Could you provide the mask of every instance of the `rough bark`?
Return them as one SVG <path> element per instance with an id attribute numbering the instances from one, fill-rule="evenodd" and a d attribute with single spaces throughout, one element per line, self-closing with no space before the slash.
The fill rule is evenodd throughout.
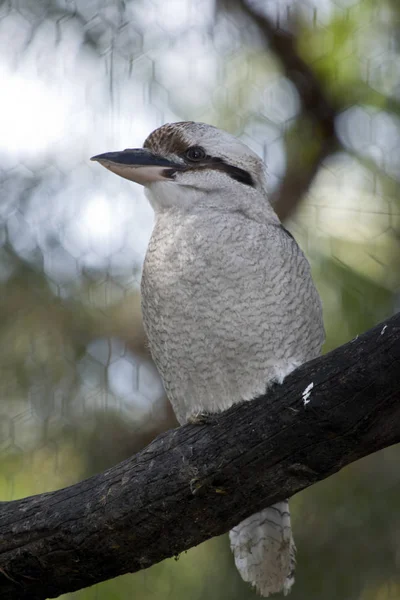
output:
<path id="1" fill-rule="evenodd" d="M 242 519 L 272 503 L 288 497 L 339 470 L 344 466 L 364 456 L 400 441 L 400 314 L 330 353 L 304 365 L 289 376 L 281 386 L 274 386 L 264 397 L 236 406 L 202 426 L 187 425 L 161 435 L 139 454 L 100 474 L 63 490 L 0 504 L 0 596 L 2 600 L 21 599 L 42 599 L 79 589 L 121 574 L 145 568 L 226 531 Z"/>

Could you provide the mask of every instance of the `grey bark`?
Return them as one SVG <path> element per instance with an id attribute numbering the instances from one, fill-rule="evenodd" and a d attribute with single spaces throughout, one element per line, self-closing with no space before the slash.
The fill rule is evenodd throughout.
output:
<path id="1" fill-rule="evenodd" d="M 98 475 L 65 489 L 11 502 L 0 503 L 0 596 L 3 600 L 26 599 L 35 600 L 58 596 L 128 572 L 140 570 L 227 531 L 240 521 L 267 506 L 289 497 L 362 457 L 400 441 L 400 315 L 396 315 L 358 338 L 322 357 L 305 364 L 288 376 L 282 385 L 273 387 L 265 397 L 235 406 L 201 426 L 187 425 L 163 434 L 135 456 Z M 311 383 L 310 396 L 304 393 Z"/>

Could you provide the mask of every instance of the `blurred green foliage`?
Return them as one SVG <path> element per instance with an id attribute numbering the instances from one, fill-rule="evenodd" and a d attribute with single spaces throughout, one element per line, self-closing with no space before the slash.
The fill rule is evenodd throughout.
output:
<path id="1" fill-rule="evenodd" d="M 36 193 L 51 215 L 51 199 L 66 183 L 48 158 L 14 164 L 10 166 L 0 171 L 1 213 L 0 306 L 0 499 L 7 500 L 66 486 L 131 455 L 162 430 L 176 424 L 152 369 L 141 322 L 138 291 L 140 255 L 123 264 L 109 263 L 90 269 L 69 246 L 63 249 L 64 222 L 47 245 L 41 243 L 47 218 L 35 224 L 35 241 L 28 243 L 29 213 Z M 320 3 L 294 1 L 288 22 L 280 13 L 281 25 L 295 28 L 298 54 L 310 65 L 337 112 L 337 129 L 342 147 L 323 162 L 305 198 L 286 224 L 309 257 L 324 306 L 328 351 L 358 335 L 399 308 L 400 272 L 399 234 L 400 214 L 400 4 L 395 0 L 339 0 Z M 237 23 L 228 15 L 211 16 L 204 31 L 190 16 L 195 4 L 187 0 L 171 5 L 172 21 L 162 25 L 157 19 L 158 2 L 94 2 L 11 2 L 4 6 L 3 23 L 26 43 L 18 55 L 21 62 L 29 45 L 41 40 L 49 52 L 68 35 L 79 37 L 78 51 L 92 64 L 104 65 L 111 110 L 118 114 L 128 110 L 116 92 L 119 79 L 139 86 L 159 122 L 173 118 L 203 119 L 243 136 L 270 162 L 271 186 L 280 183 L 286 165 L 303 165 L 315 159 L 318 131 L 301 114 L 296 91 L 283 74 L 278 58 L 262 43 L 247 20 Z M 400 597 L 400 540 L 398 448 L 391 448 L 365 459 L 298 495 L 291 503 L 298 554 L 297 582 L 291 595 L 292 600 L 393 600 Z M 242 599 L 255 595 L 239 578 L 224 535 L 145 571 L 64 596 L 70 600 L 106 600 L 175 598 Z M 206 57 L 209 71 L 216 70 L 218 84 L 193 99 L 184 76 L 166 81 L 162 62 L 172 51 L 176 34 L 200 36 L 205 57 L 191 63 L 195 80 Z M 61 269 L 73 266 L 77 275 L 60 284 L 47 269 L 49 257 L 63 251 Z M 82 193 L 89 181 L 86 169 L 71 159 L 65 170 L 80 181 Z M 28 222 L 11 236 L 13 219 Z M 173 68 L 179 73 L 182 56 L 172 55 Z M 133 223 L 129 236 L 139 237 L 140 225 Z M 279 2 L 269 2 L 268 9 L 279 13 Z M 128 251 L 121 233 L 121 256 Z M 32 77 L 41 78 L 41 70 L 32 68 Z M 91 110 L 96 111 L 97 98 L 93 96 Z"/>

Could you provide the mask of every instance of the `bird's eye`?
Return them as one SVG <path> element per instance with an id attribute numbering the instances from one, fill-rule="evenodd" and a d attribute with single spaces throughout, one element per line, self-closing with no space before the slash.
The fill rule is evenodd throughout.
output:
<path id="1" fill-rule="evenodd" d="M 203 148 L 195 146 L 188 149 L 185 154 L 186 158 L 192 161 L 199 161 L 205 158 L 206 154 Z"/>

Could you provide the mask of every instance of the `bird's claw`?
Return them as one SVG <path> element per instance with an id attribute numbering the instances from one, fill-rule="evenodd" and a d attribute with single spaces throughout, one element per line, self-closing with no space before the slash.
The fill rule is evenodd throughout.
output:
<path id="1" fill-rule="evenodd" d="M 194 478 L 190 480 L 190 488 L 191 492 L 193 495 L 197 495 L 204 484 L 202 483 L 200 479 Z"/>
<path id="2" fill-rule="evenodd" d="M 212 486 L 210 478 L 206 478 L 202 480 L 198 478 L 194 478 L 190 480 L 189 484 L 192 495 L 197 495 L 206 488 L 208 489 L 212 489 L 216 494 L 221 495 L 227 495 L 229 492 L 225 488 Z"/>
<path id="3" fill-rule="evenodd" d="M 212 424 L 214 420 L 214 416 L 210 413 L 204 413 L 199 413 L 191 415 L 187 420 L 187 423 L 194 425 L 201 425 Z"/>

